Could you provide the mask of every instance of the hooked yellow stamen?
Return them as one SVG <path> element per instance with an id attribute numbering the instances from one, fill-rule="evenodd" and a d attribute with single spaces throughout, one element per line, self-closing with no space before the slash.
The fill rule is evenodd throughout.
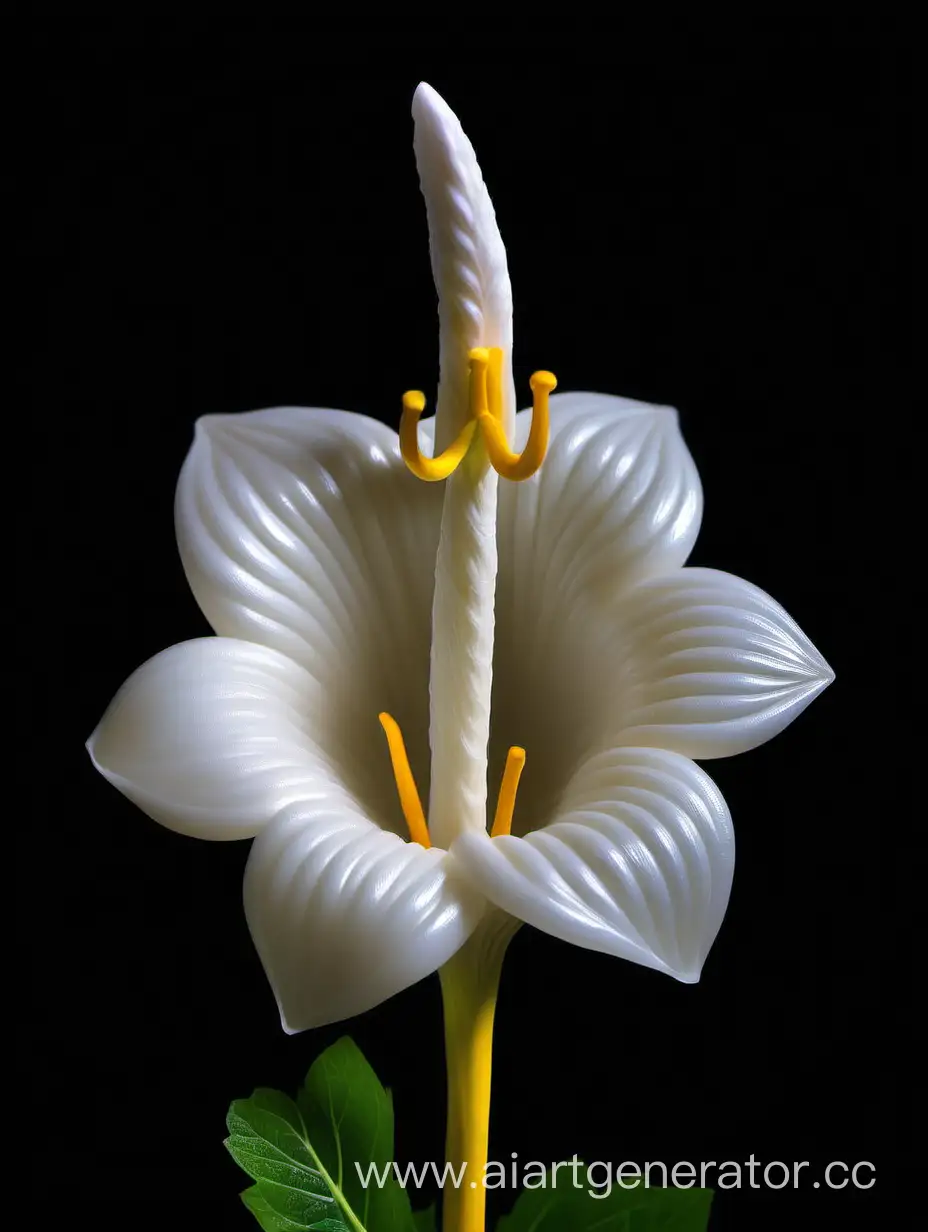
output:
<path id="1" fill-rule="evenodd" d="M 439 457 L 429 458 L 422 454 L 418 440 L 418 421 L 425 407 L 425 396 L 419 391 L 409 391 L 403 395 L 403 407 L 399 433 L 401 454 L 408 468 L 419 478 L 427 482 L 436 482 L 446 479 L 457 467 L 469 449 L 477 423 L 472 419 L 465 425 L 454 442 Z"/>
<path id="2" fill-rule="evenodd" d="M 410 765 L 404 741 L 398 724 L 387 712 L 381 712 L 378 717 L 386 736 L 401 806 L 409 831 L 411 839 L 425 848 L 431 847 L 426 820 Z"/>
<path id="3" fill-rule="evenodd" d="M 490 837 L 496 837 L 510 834 L 511 830 L 518 786 L 525 763 L 526 757 L 524 748 L 514 746 L 509 749 L 498 798 L 497 806 Z"/>
<path id="4" fill-rule="evenodd" d="M 501 378 L 502 351 L 495 347 L 491 355 L 489 390 L 489 408 L 478 417 L 490 462 L 500 476 L 511 481 L 523 481 L 535 474 L 541 466 L 548 448 L 550 429 L 549 394 L 556 388 L 557 382 L 553 374 L 547 371 L 537 371 L 530 379 L 533 396 L 532 420 L 528 440 L 521 454 L 515 454 L 510 450 L 502 424 L 502 401 Z"/>
<path id="5" fill-rule="evenodd" d="M 521 455 L 510 450 L 502 423 L 502 372 L 503 352 L 501 348 L 475 348 L 470 351 L 470 418 L 453 443 L 439 457 L 429 458 L 422 454 L 418 440 L 418 422 L 425 407 L 425 396 L 419 391 L 409 391 L 404 395 L 399 434 L 401 454 L 408 468 L 419 478 L 428 482 L 437 482 L 449 477 L 468 453 L 478 424 L 482 433 L 489 461 L 500 476 L 512 481 L 522 481 L 537 473 L 547 452 L 550 433 L 549 393 L 557 387 L 556 377 L 548 371 L 537 371 L 530 379 L 533 396 L 532 421 L 528 439 Z"/>

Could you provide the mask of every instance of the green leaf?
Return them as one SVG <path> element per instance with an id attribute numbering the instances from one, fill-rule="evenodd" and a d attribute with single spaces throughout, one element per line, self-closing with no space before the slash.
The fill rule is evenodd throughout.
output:
<path id="1" fill-rule="evenodd" d="M 387 1169 L 393 1162 L 394 1132 L 392 1098 L 352 1040 L 345 1036 L 328 1049 L 313 1063 L 297 1101 L 309 1139 L 336 1192 L 340 1192 L 362 1225 L 374 1232 L 413 1232 L 414 1226 L 409 1196 Z M 385 1180 L 383 1185 L 377 1184 L 368 1170 L 373 1166 Z M 358 1173 L 358 1166 L 370 1182 L 365 1187 Z"/>
<path id="2" fill-rule="evenodd" d="M 265 1232 L 366 1232 L 429 1232 L 429 1225 L 414 1223 L 409 1198 L 392 1173 L 393 1139 L 393 1102 L 354 1043 L 345 1037 L 321 1055 L 311 1068 L 296 1102 L 277 1091 L 258 1088 L 248 1100 L 235 1100 L 229 1109 L 227 1149 L 255 1183 L 241 1197 Z"/>
<path id="3" fill-rule="evenodd" d="M 237 1100 L 231 1105 L 227 1119 L 229 1134 L 226 1146 L 239 1165 L 258 1184 L 249 1192 L 251 1199 L 245 1203 L 254 1211 L 253 1203 L 259 1200 L 259 1222 L 271 1218 L 264 1208 L 299 1228 L 306 1229 L 313 1223 L 338 1212 L 335 1199 L 303 1133 L 299 1111 L 295 1103 L 283 1094 L 272 1090 L 257 1089 L 249 1100 Z"/>
<path id="4" fill-rule="evenodd" d="M 261 1194 L 258 1185 L 254 1185 L 241 1194 L 242 1201 L 254 1215 L 264 1232 L 303 1232 L 303 1226 L 277 1214 L 268 1204 Z M 336 1227 L 343 1228 L 341 1223 Z"/>
<path id="5" fill-rule="evenodd" d="M 413 1227 L 416 1232 L 438 1232 L 437 1213 L 435 1205 L 425 1209 L 413 1213 Z"/>
<path id="6" fill-rule="evenodd" d="M 573 1173 L 548 1178 L 548 1187 L 525 1190 L 520 1194 L 512 1213 L 499 1221 L 496 1232 L 604 1232 L 706 1232 L 713 1193 L 709 1189 L 649 1188 L 642 1184 L 633 1188 L 623 1188 L 614 1183 L 610 1193 L 604 1185 L 595 1186 L 587 1180 L 583 1165 L 578 1170 L 579 1189 L 573 1186 Z M 591 1196 L 591 1189 L 604 1196 Z"/>

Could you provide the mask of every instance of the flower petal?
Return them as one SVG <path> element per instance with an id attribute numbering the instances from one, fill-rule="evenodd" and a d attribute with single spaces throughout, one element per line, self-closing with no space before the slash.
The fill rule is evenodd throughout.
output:
<path id="1" fill-rule="evenodd" d="M 579 604 L 608 600 L 641 578 L 664 574 L 683 565 L 698 535 L 703 498 L 696 468 L 680 433 L 676 411 L 616 397 L 587 393 L 568 393 L 551 397 L 551 442 L 543 466 L 533 478 L 521 483 L 503 483 L 500 488 L 500 573 L 497 609 L 502 620 L 511 619 L 516 627 L 543 629 L 549 622 Z M 529 411 L 516 416 L 515 450 L 523 448 L 530 424 Z"/>
<path id="2" fill-rule="evenodd" d="M 734 841 L 729 812 L 715 785 L 696 764 L 676 754 L 654 749 L 619 748 L 602 751 L 585 762 L 571 779 L 551 824 L 522 838 L 463 834 L 450 852 L 473 882 L 501 909 L 561 939 L 669 973 L 684 982 L 695 982 L 727 908 L 734 862 Z"/>
<path id="3" fill-rule="evenodd" d="M 285 809 L 255 841 L 246 870 L 244 894 L 248 925 L 278 1001 L 283 1028 L 291 1033 L 340 1020 L 361 1013 L 441 967 L 469 937 L 484 910 L 484 899 L 463 880 L 446 852 L 409 843 L 372 825 L 348 800 L 335 794 Z"/>
<path id="4" fill-rule="evenodd" d="M 93 763 L 105 777 L 156 821 L 178 832 L 209 839 L 234 839 L 253 836 L 285 805 L 314 794 L 330 772 L 310 732 L 326 708 L 318 683 L 299 665 L 268 648 L 226 638 L 203 638 L 171 647 L 145 663 L 123 684 L 87 744 Z"/>
<path id="5" fill-rule="evenodd" d="M 178 484 L 176 511 L 178 542 L 192 590 L 216 632 L 271 647 L 304 666 L 328 693 L 333 718 L 315 733 L 321 745 L 343 762 L 359 750 L 338 733 L 377 732 L 376 714 L 391 711 L 402 726 L 417 774 L 426 773 L 430 618 L 441 504 L 441 486 L 415 482 L 400 458 L 396 433 L 369 418 L 346 412 L 292 407 L 201 419 Z"/>
<path id="6" fill-rule="evenodd" d="M 769 595 L 738 577 L 709 569 L 695 568 L 643 583 L 624 598 L 615 618 L 627 640 L 627 674 L 622 690 L 623 743 L 671 748 L 692 758 L 726 757 L 755 747 L 782 731 L 834 678 L 833 672 L 799 627 Z"/>

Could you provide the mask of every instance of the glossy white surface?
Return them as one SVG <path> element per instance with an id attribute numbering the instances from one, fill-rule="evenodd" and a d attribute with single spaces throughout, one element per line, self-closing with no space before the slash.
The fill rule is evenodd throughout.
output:
<path id="1" fill-rule="evenodd" d="M 114 785 L 163 825 L 207 839 L 258 835 L 247 867 L 245 899 L 249 923 L 288 1031 L 333 1021 L 366 1009 L 447 962 L 486 910 L 501 909 L 554 935 L 694 981 L 716 934 L 729 897 L 734 847 L 729 813 L 709 777 L 690 760 L 740 753 L 777 734 L 833 678 L 829 667 L 781 607 L 752 585 L 722 572 L 684 567 L 700 526 L 702 491 L 674 411 L 604 395 L 568 392 L 551 398 L 552 438 L 541 472 L 525 483 L 500 485 L 498 505 L 463 466 L 446 486 L 421 483 L 405 470 L 395 432 L 358 414 L 291 407 L 201 420 L 177 488 L 177 534 L 190 585 L 218 637 L 172 647 L 139 669 L 123 687 L 88 743 L 95 764 Z M 408 842 L 378 713 L 386 709 L 400 722 L 423 801 L 430 798 L 431 850 Z M 425 128 L 417 115 L 417 151 L 429 200 L 433 240 L 442 234 L 440 108 L 429 99 Z M 528 752 L 510 837 L 487 836 L 506 751 L 514 743 Z M 488 218 L 478 210 L 488 253 L 499 257 Z M 527 436 L 528 412 L 514 423 L 517 449 Z M 433 789 L 437 749 L 445 797 Z M 425 423 L 420 438 L 429 444 L 435 423 Z M 502 292 L 487 302 L 501 314 Z"/>
<path id="2" fill-rule="evenodd" d="M 512 294 L 506 256 L 494 209 L 473 148 L 449 105 L 427 83 L 420 83 L 413 98 L 414 150 L 428 218 L 431 265 L 439 303 L 440 377 L 436 415 L 438 451 L 448 446 L 469 418 L 467 354 L 472 347 L 501 347 L 504 353 L 503 421 L 509 432 L 516 405 L 511 376 L 512 323 Z"/>
<path id="3" fill-rule="evenodd" d="M 688 983 L 698 980 L 702 964 L 721 923 L 728 901 L 734 862 L 734 840 L 728 808 L 714 784 L 691 760 L 663 750 L 619 747 L 591 755 L 568 780 L 551 822 L 521 838 L 465 834 L 453 849 L 474 882 L 503 910 L 564 940 L 657 969 Z"/>
<path id="4" fill-rule="evenodd" d="M 431 774 L 427 816 L 433 841 L 446 847 L 464 830 L 482 830 L 486 813 L 495 627 L 494 612 L 498 560 L 496 530 L 499 481 L 478 439 L 462 464 L 445 483 L 431 626 L 430 711 Z M 512 300 L 505 250 L 474 150 L 449 106 L 426 84 L 419 85 L 413 101 L 414 147 L 428 217 L 431 261 L 439 303 L 440 380 L 433 431 L 439 452 L 452 442 L 469 417 L 468 351 L 475 347 L 500 347 L 503 352 L 503 421 L 511 429 L 514 405 L 511 370 Z"/>
<path id="5" fill-rule="evenodd" d="M 248 924 L 277 999 L 284 1028 L 290 1033 L 360 1013 L 441 967 L 467 939 L 485 909 L 483 895 L 467 886 L 452 857 L 436 847 L 426 849 L 373 825 L 349 794 L 334 790 L 281 811 L 254 842 L 246 870 L 244 896 Z"/>

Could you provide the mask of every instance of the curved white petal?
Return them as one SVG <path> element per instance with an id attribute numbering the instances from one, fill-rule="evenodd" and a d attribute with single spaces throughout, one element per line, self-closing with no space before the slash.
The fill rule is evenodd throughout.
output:
<path id="1" fill-rule="evenodd" d="M 565 392 L 551 398 L 552 431 L 549 452 L 538 475 L 523 483 L 501 483 L 498 539 L 500 558 L 489 779 L 493 801 L 509 745 L 525 746 L 529 760 L 516 817 L 534 816 L 537 824 L 548 820 L 550 809 L 578 764 L 594 749 L 603 748 L 620 728 L 627 650 L 622 623 L 624 597 L 642 577 L 660 576 L 681 566 L 696 538 L 703 503 L 697 471 L 679 432 L 676 411 L 604 395 Z M 523 447 L 529 428 L 529 411 L 517 415 L 516 449 Z"/>
<path id="2" fill-rule="evenodd" d="M 275 651 L 233 639 L 205 638 L 173 646 L 146 662 L 121 687 L 87 744 L 93 763 L 104 776 L 151 817 L 172 830 L 206 839 L 234 839 L 254 836 L 283 806 L 316 793 L 330 774 L 313 734 L 327 708 L 317 682 L 300 666 Z"/>
<path id="3" fill-rule="evenodd" d="M 388 761 L 379 760 L 383 740 L 376 714 L 387 709 L 401 725 L 423 796 L 428 790 L 428 686 L 431 607 L 441 507 L 441 486 L 416 482 L 401 460 L 396 433 L 371 419 L 347 412 L 292 407 L 201 419 L 178 484 L 176 504 L 177 535 L 186 573 L 198 601 L 216 632 L 271 647 L 304 666 L 328 699 L 328 710 L 314 735 L 323 748 L 344 765 L 372 756 L 370 742 L 376 740 L 383 792 L 393 791 Z"/>
<path id="4" fill-rule="evenodd" d="M 755 747 L 782 731 L 833 679 L 833 672 L 799 627 L 769 595 L 740 578 L 710 569 L 694 568 L 642 583 L 615 607 L 616 636 L 625 643 L 626 667 L 622 687 L 622 742 L 631 745 L 655 745 L 698 758 L 726 757 Z"/>
<path id="5" fill-rule="evenodd" d="M 291 1033 L 337 1021 L 361 1013 L 441 967 L 471 934 L 485 906 L 482 896 L 470 889 L 445 852 L 409 843 L 374 826 L 349 802 L 337 795 L 286 808 L 255 841 L 246 870 L 244 893 L 246 913 L 251 933 L 276 996 L 284 1029 Z"/>
<path id="6" fill-rule="evenodd" d="M 733 870 L 734 842 L 729 812 L 715 785 L 696 764 L 676 754 L 654 749 L 619 748 L 602 751 L 585 762 L 572 778 L 550 824 L 523 837 L 464 834 L 455 843 L 451 852 L 470 880 L 503 910 L 561 939 L 666 972 L 685 982 L 695 982 L 727 908 Z"/>
<path id="7" fill-rule="evenodd" d="M 696 468 L 680 432 L 675 410 L 601 394 L 567 393 L 551 397 L 551 442 L 542 469 L 528 482 L 501 484 L 499 503 L 500 576 L 497 609 L 500 620 L 542 639 L 552 621 L 563 622 L 565 613 L 608 602 L 641 578 L 662 575 L 683 565 L 697 537 L 702 511 L 702 492 Z M 516 418 L 516 449 L 521 450 L 527 438 L 531 413 L 523 410 Z"/>

